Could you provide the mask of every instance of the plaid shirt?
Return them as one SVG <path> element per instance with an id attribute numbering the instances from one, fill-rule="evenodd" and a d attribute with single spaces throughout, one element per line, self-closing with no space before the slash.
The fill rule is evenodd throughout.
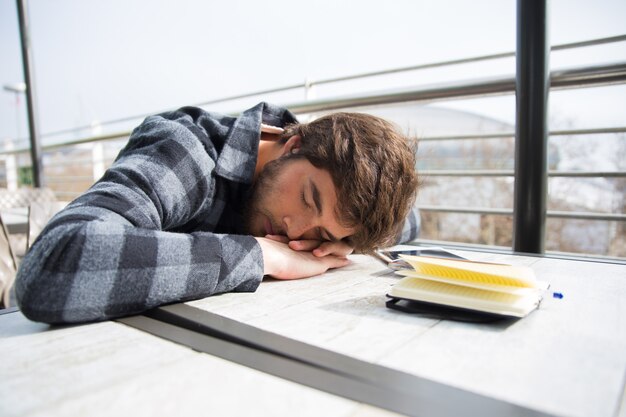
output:
<path id="1" fill-rule="evenodd" d="M 261 103 L 236 118 L 217 114 L 190 107 L 149 117 L 133 131 L 127 144 L 103 178 L 51 220 L 23 260 L 16 279 L 16 295 L 23 313 L 33 320 L 51 323 L 65 323 L 101 320 L 138 313 L 160 305 L 200 298 L 223 292 L 256 290 L 263 277 L 263 259 L 260 247 L 252 236 L 243 235 L 242 209 L 249 195 L 256 163 L 261 123 L 280 126 L 297 121 L 286 109 Z M 419 229 L 418 217 L 411 215 L 402 237 L 403 241 L 414 239 Z"/>

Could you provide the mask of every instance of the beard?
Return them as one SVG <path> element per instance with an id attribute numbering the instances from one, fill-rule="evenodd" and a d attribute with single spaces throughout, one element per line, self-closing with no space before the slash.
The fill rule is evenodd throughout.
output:
<path id="1" fill-rule="evenodd" d="M 254 236 L 265 236 L 267 233 L 263 226 L 263 218 L 265 217 L 269 220 L 274 234 L 281 234 L 276 221 L 267 208 L 268 204 L 266 202 L 280 197 L 275 190 L 276 179 L 286 168 L 289 162 L 297 158 L 295 155 L 287 155 L 277 159 L 267 162 L 257 177 L 251 191 L 243 212 L 243 217 L 245 224 L 245 229 L 246 233 Z"/>

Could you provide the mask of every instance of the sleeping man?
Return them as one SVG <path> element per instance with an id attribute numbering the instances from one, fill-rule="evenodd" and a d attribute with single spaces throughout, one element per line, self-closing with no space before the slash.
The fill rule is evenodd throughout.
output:
<path id="1" fill-rule="evenodd" d="M 14 285 L 21 311 L 32 320 L 54 323 L 96 321 L 139 313 L 157 306 L 232 291 L 255 291 L 264 276 L 286 279 L 304 278 L 346 265 L 351 252 L 367 253 L 398 242 L 416 238 L 420 223 L 413 208 L 418 182 L 415 166 L 415 154 L 406 137 L 387 121 L 361 113 L 334 113 L 301 125 L 289 111 L 263 102 L 234 118 L 191 107 L 149 117 L 133 131 L 126 146 L 100 180 L 52 219 L 23 259 Z"/>

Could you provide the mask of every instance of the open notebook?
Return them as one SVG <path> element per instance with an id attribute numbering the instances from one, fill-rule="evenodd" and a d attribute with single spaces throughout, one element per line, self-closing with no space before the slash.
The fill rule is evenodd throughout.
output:
<path id="1" fill-rule="evenodd" d="M 411 269 L 403 269 L 395 272 L 405 277 L 393 286 L 388 295 L 391 299 L 388 303 L 388 307 L 409 310 L 398 303 L 403 300 L 421 303 L 421 308 L 431 306 L 430 311 L 448 312 L 455 319 L 470 321 L 485 321 L 480 319 L 512 317 L 524 317 L 538 306 L 544 291 L 548 288 L 547 284 L 536 280 L 533 270 L 528 267 L 497 264 L 419 256 L 401 255 L 402 259 L 410 265 Z"/>

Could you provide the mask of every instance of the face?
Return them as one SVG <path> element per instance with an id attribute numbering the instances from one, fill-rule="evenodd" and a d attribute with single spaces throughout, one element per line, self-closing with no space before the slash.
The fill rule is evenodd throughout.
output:
<path id="1" fill-rule="evenodd" d="M 355 229 L 342 226 L 336 216 L 337 199 L 335 186 L 329 173 L 325 170 L 317 168 L 304 158 L 290 159 L 280 158 L 267 163 L 257 178 L 247 214 L 249 232 L 255 236 L 264 236 L 268 234 L 288 236 L 290 240 L 309 239 L 327 241 L 338 241 L 353 234 Z"/>

